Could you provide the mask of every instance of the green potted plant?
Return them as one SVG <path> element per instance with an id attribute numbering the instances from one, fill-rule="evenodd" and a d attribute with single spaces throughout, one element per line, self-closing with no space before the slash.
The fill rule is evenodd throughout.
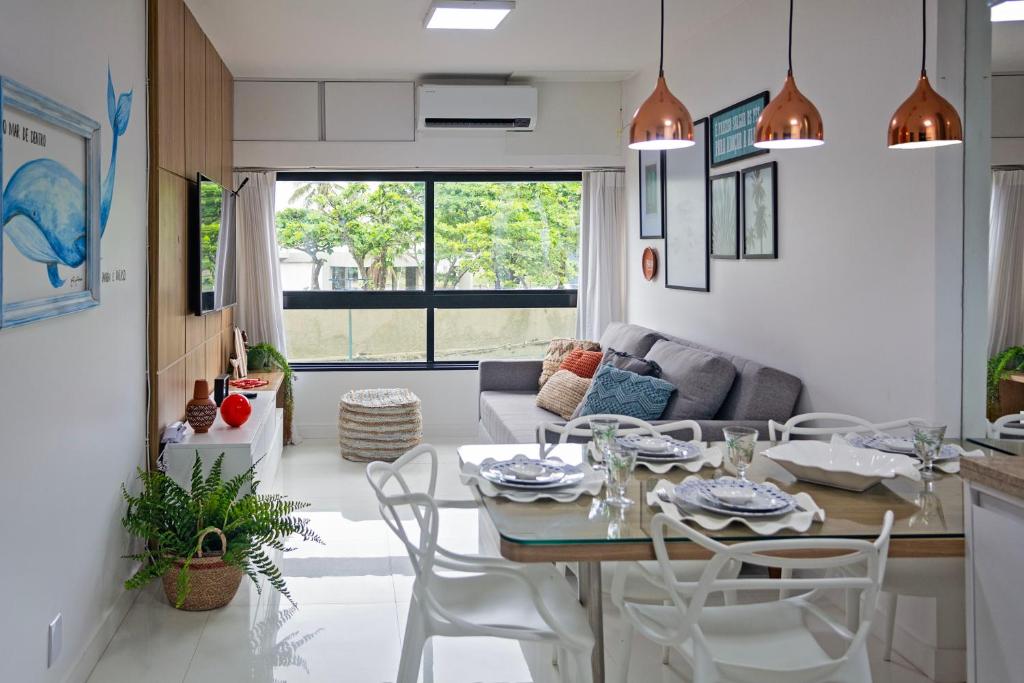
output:
<path id="1" fill-rule="evenodd" d="M 223 454 L 215 460 L 207 477 L 203 477 L 201 460 L 197 451 L 192 470 L 190 490 L 186 490 L 163 472 L 138 470 L 143 489 L 139 495 L 131 495 L 123 484 L 122 492 L 128 508 L 121 522 L 129 533 L 147 543 L 145 551 L 126 557 L 142 562 L 141 568 L 124 583 L 127 590 L 140 588 L 156 578 L 161 578 L 167 600 L 178 609 L 205 610 L 224 606 L 233 598 L 243 575 L 249 576 L 260 592 L 259 576 L 292 601 L 280 570 L 268 556 L 268 549 L 285 551 L 284 540 L 295 534 L 305 540 L 323 543 L 305 518 L 293 514 L 309 504 L 286 499 L 282 495 L 257 493 L 258 483 L 254 478 L 255 466 L 227 480 L 222 478 Z"/>
<path id="2" fill-rule="evenodd" d="M 256 372 L 278 369 L 283 373 L 284 411 L 283 421 L 284 439 L 285 443 L 291 443 L 294 405 L 293 386 L 293 372 L 287 360 L 281 352 L 269 343 L 261 343 L 250 346 L 247 350 L 247 364 L 248 370 Z"/>
<path id="3" fill-rule="evenodd" d="M 998 413 L 999 393 L 999 385 L 1003 378 L 1008 374 L 1024 368 L 1024 346 L 1013 346 L 1005 349 L 995 356 L 989 359 L 987 367 L 987 400 L 989 410 Z"/>

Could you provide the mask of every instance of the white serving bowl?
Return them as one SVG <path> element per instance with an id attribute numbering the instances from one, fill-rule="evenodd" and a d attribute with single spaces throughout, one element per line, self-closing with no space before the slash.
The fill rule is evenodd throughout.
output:
<path id="1" fill-rule="evenodd" d="M 905 455 L 851 446 L 842 436 L 835 435 L 830 442 L 806 440 L 790 441 L 768 449 L 764 452 L 765 456 L 776 462 L 800 480 L 857 492 L 864 491 L 882 480 L 902 476 L 916 481 L 921 479 L 914 460 Z"/>

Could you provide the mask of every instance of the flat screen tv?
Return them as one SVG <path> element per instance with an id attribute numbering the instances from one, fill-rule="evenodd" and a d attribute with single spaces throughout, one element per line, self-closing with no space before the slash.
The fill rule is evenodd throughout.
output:
<path id="1" fill-rule="evenodd" d="M 189 240 L 189 288 L 191 309 L 197 316 L 232 306 L 237 302 L 235 214 L 235 197 L 232 192 L 202 174 L 198 174 L 195 191 L 190 203 Z"/>

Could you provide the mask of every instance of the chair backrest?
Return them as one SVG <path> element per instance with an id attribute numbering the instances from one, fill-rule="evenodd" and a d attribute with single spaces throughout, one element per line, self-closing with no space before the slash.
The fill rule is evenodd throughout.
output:
<path id="1" fill-rule="evenodd" d="M 810 592 L 795 598 L 779 598 L 799 601 L 827 623 L 833 623 L 826 615 L 811 604 L 812 595 L 818 591 L 842 589 L 859 591 L 864 601 L 859 624 L 844 653 L 828 666 L 838 666 L 850 651 L 863 645 L 867 637 L 883 577 L 894 515 L 888 510 L 883 517 L 880 533 L 874 541 L 834 538 L 769 539 L 725 545 L 710 538 L 699 531 L 662 513 L 651 520 L 652 538 L 665 589 L 679 613 L 679 620 L 670 631 L 658 632 L 647 626 L 648 637 L 665 645 L 677 644 L 692 636 L 696 646 L 711 654 L 717 664 L 728 666 L 728 662 L 719 661 L 700 627 L 700 617 L 708 597 L 713 593 L 749 591 L 773 591 L 765 594 L 782 595 L 786 592 Z M 676 578 L 666 544 L 666 532 L 687 538 L 713 553 L 698 581 L 681 581 Z M 818 576 L 804 578 L 752 579 L 721 578 L 722 571 L 733 562 L 790 570 L 817 570 Z M 800 670 L 782 672 L 779 679 L 796 683 L 802 679 Z M 821 577 L 822 570 L 847 567 L 840 577 L 829 573 Z M 760 624 L 748 623 L 743 626 L 749 632 L 760 630 Z M 763 624 L 765 633 L 770 632 L 776 624 L 770 620 Z M 775 554 L 787 552 L 802 557 L 781 557 Z M 612 596 L 629 610 L 630 604 L 621 602 L 621 596 Z M 803 670 L 805 676 L 823 673 Z M 768 681 L 770 676 L 766 675 L 753 680 Z"/>
<path id="2" fill-rule="evenodd" d="M 694 441 L 702 441 L 702 433 L 700 425 L 692 420 L 680 420 L 658 425 L 654 425 L 646 421 L 631 416 L 608 414 L 579 416 L 563 424 L 553 423 L 542 423 L 537 427 L 538 443 L 546 443 L 548 434 L 558 434 L 558 443 L 565 443 L 572 437 L 580 437 L 588 439 L 593 435 L 589 425 L 592 419 L 614 419 L 618 421 L 620 426 L 617 435 L 638 434 L 644 434 L 655 436 L 685 429 L 691 430 Z M 624 429 L 622 425 L 632 425 Z"/>
<path id="3" fill-rule="evenodd" d="M 1021 412 L 1005 415 L 998 418 L 994 421 L 988 423 L 987 434 L 988 438 L 998 439 L 1004 436 L 1015 436 L 1024 437 L 1024 411 Z M 1012 423 L 1016 427 L 1009 427 Z"/>
<path id="4" fill-rule="evenodd" d="M 825 436 L 835 434 L 846 434 L 852 432 L 860 433 L 865 432 L 878 433 L 907 427 L 918 418 L 908 418 L 882 423 L 873 423 L 863 418 L 846 414 L 818 412 L 797 415 L 790 418 L 784 423 L 780 423 L 773 420 L 769 420 L 769 439 L 773 442 L 782 442 L 789 441 L 792 435 L 811 436 Z M 800 424 L 818 421 L 837 423 L 827 426 L 801 427 Z"/>

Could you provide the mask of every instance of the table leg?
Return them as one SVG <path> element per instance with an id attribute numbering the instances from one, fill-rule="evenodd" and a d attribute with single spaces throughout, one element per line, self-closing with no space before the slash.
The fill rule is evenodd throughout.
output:
<path id="1" fill-rule="evenodd" d="M 592 629 L 595 640 L 592 656 L 592 669 L 593 683 L 605 683 L 604 634 L 602 604 L 602 588 L 601 565 L 600 561 L 582 561 L 578 563 L 579 569 L 579 598 L 581 603 L 587 611 L 588 621 Z"/>

